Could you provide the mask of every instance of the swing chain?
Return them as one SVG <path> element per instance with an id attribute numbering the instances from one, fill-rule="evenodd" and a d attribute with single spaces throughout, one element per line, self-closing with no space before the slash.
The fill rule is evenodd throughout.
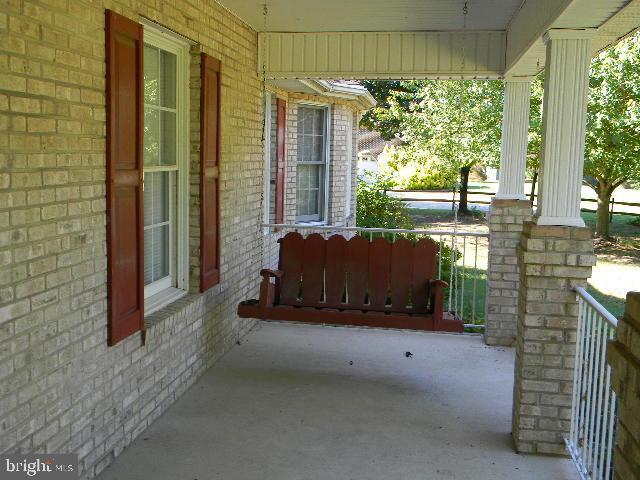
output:
<path id="1" fill-rule="evenodd" d="M 266 63 L 264 51 L 262 53 L 262 79 L 263 103 L 265 104 L 264 108 L 266 109 L 267 90 L 266 83 Z M 263 115 L 262 136 L 261 140 L 263 145 L 263 150 L 265 147 L 265 143 L 267 140 L 266 132 L 267 126 L 267 122 L 266 115 Z M 263 32 L 266 32 L 267 26 L 268 7 L 267 3 L 263 3 Z"/>
<path id="2" fill-rule="evenodd" d="M 452 292 L 454 301 L 453 310 L 456 316 L 458 313 L 458 294 L 457 249 L 458 216 L 459 204 L 456 200 L 456 192 L 459 191 L 459 182 L 457 181 L 454 187 L 454 193 L 452 203 L 454 217 L 453 222 L 453 233 L 451 249 L 451 263 L 450 276 L 449 299 L 449 309 L 451 309 Z M 469 0 L 465 0 L 462 10 L 463 16 L 463 31 L 461 61 L 461 80 L 464 81 L 464 73 L 466 65 L 466 51 L 467 29 L 467 17 L 469 10 Z M 464 115 L 464 98 L 463 89 L 461 89 L 459 106 L 460 113 Z M 459 300 L 462 304 L 463 299 Z M 462 282 L 465 282 L 463 277 Z"/>
<path id="3" fill-rule="evenodd" d="M 467 35 L 466 37 L 467 31 L 467 17 L 469 10 L 469 1 L 465 0 L 462 11 L 463 15 L 463 28 L 462 49 L 461 68 L 462 76 L 464 80 L 464 73 L 466 65 L 466 45 Z"/>

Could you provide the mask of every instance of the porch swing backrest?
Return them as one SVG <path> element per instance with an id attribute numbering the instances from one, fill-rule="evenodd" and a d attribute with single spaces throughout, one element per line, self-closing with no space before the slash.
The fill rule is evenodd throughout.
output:
<path id="1" fill-rule="evenodd" d="M 304 238 L 298 232 L 291 232 L 280 240 L 279 270 L 283 273 L 277 281 L 278 296 L 276 303 L 282 305 L 383 312 L 424 314 L 433 312 L 433 305 L 430 305 L 431 287 L 430 281 L 436 279 L 436 260 L 439 248 L 437 243 L 427 238 L 415 242 L 402 238 L 390 243 L 386 238 L 378 238 L 370 242 L 362 236 L 355 236 L 348 240 L 340 235 L 334 235 L 327 239 L 318 234 L 312 234 Z"/>

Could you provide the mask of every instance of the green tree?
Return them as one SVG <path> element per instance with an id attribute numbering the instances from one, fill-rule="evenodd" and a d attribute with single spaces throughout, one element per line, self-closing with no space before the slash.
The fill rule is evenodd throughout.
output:
<path id="1" fill-rule="evenodd" d="M 402 88 L 390 89 L 383 112 L 371 114 L 379 120 L 377 124 L 395 128 L 395 132 L 387 130 L 383 134 L 388 135 L 393 134 L 403 139 L 410 148 L 423 150 L 440 159 L 445 161 L 459 172 L 460 182 L 460 201 L 459 212 L 468 213 L 467 196 L 469 175 L 473 166 L 480 164 L 487 165 L 498 165 L 501 131 L 503 84 L 499 81 L 425 80 L 422 81 L 401 82 Z"/>
<path id="2" fill-rule="evenodd" d="M 596 233 L 598 237 L 609 238 L 609 226 L 608 215 L 611 197 L 616 188 L 628 181 L 640 181 L 640 34 L 637 33 L 612 48 L 602 53 L 592 61 L 591 67 L 585 155 L 584 182 L 596 192 L 598 199 Z"/>
<path id="3" fill-rule="evenodd" d="M 393 80 L 366 80 L 361 82 L 371 94 L 377 102 L 375 107 L 365 112 L 360 122 L 361 126 L 370 130 L 379 132 L 382 137 L 386 140 L 391 140 L 402 130 L 399 117 L 390 114 L 391 102 L 398 102 L 397 94 L 407 92 L 411 87 L 411 82 L 405 82 Z M 408 109 L 408 101 L 403 99 L 403 107 Z"/>

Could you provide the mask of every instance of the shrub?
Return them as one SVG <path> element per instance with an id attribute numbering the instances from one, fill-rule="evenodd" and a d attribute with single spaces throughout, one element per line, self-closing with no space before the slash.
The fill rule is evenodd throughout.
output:
<path id="1" fill-rule="evenodd" d="M 385 191 L 395 185 L 386 177 L 381 175 L 377 175 L 366 179 L 360 179 L 357 188 L 357 201 L 356 222 L 359 227 L 387 228 L 392 229 L 413 229 L 414 225 L 406 205 L 402 201 L 387 194 Z"/>
<path id="2" fill-rule="evenodd" d="M 430 155 L 424 151 L 400 147 L 389 152 L 389 161 L 382 167 L 382 171 L 392 178 L 399 187 L 409 190 L 426 190 L 449 189 L 453 187 L 457 180 L 458 172 L 446 163 Z"/>

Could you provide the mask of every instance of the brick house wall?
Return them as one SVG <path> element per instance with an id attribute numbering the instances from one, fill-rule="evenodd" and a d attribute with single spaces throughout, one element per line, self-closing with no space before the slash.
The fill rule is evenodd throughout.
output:
<path id="1" fill-rule="evenodd" d="M 238 302 L 256 295 L 263 240 L 259 230 L 262 212 L 262 136 L 263 102 L 262 84 L 256 73 L 257 33 L 212 0 L 176 0 L 168 3 L 151 0 L 94 1 L 76 0 L 3 0 L 0 18 L 0 451 L 78 452 L 81 476 L 88 479 L 102 470 L 243 334 L 253 326 L 252 320 L 239 320 L 234 313 Z M 107 347 L 105 192 L 105 7 L 138 21 L 145 17 L 194 41 L 190 83 L 191 171 L 190 224 L 190 295 L 144 319 L 147 325 L 145 345 L 139 332 L 113 347 Z M 197 294 L 199 215 L 197 164 L 199 152 L 199 86 L 197 54 L 200 50 L 222 61 L 221 172 L 221 283 L 205 294 Z"/>
<path id="2" fill-rule="evenodd" d="M 275 88 L 271 93 L 271 124 L 268 128 L 270 149 L 269 156 L 270 163 L 269 172 L 269 222 L 275 222 L 276 142 L 276 97 L 287 101 L 286 114 L 285 186 L 284 223 L 296 224 L 297 205 L 296 201 L 297 185 L 297 133 L 298 107 L 306 103 L 330 106 L 329 159 L 329 176 L 327 224 L 351 226 L 355 225 L 357 172 L 357 138 L 358 108 L 353 101 L 290 92 Z M 282 232 L 274 233 L 264 231 L 265 241 L 263 251 L 263 267 L 268 268 L 277 268 L 279 247 L 277 241 L 282 236 Z M 351 160 L 347 156 L 349 134 L 351 138 Z"/>
<path id="3" fill-rule="evenodd" d="M 329 176 L 327 224 L 334 225 L 355 225 L 355 193 L 357 178 L 354 166 L 357 162 L 357 153 L 356 132 L 352 126 L 357 126 L 356 118 L 358 110 L 352 102 L 298 93 L 292 93 L 287 96 L 287 147 L 285 173 L 285 223 L 296 223 L 297 130 L 298 108 L 306 103 L 330 105 L 329 162 L 328 174 Z M 347 129 L 351 130 L 351 172 L 347 172 L 349 161 L 347 157 Z M 351 182 L 351 202 L 347 213 L 347 182 Z M 351 124 L 347 122 L 351 117 Z"/>

